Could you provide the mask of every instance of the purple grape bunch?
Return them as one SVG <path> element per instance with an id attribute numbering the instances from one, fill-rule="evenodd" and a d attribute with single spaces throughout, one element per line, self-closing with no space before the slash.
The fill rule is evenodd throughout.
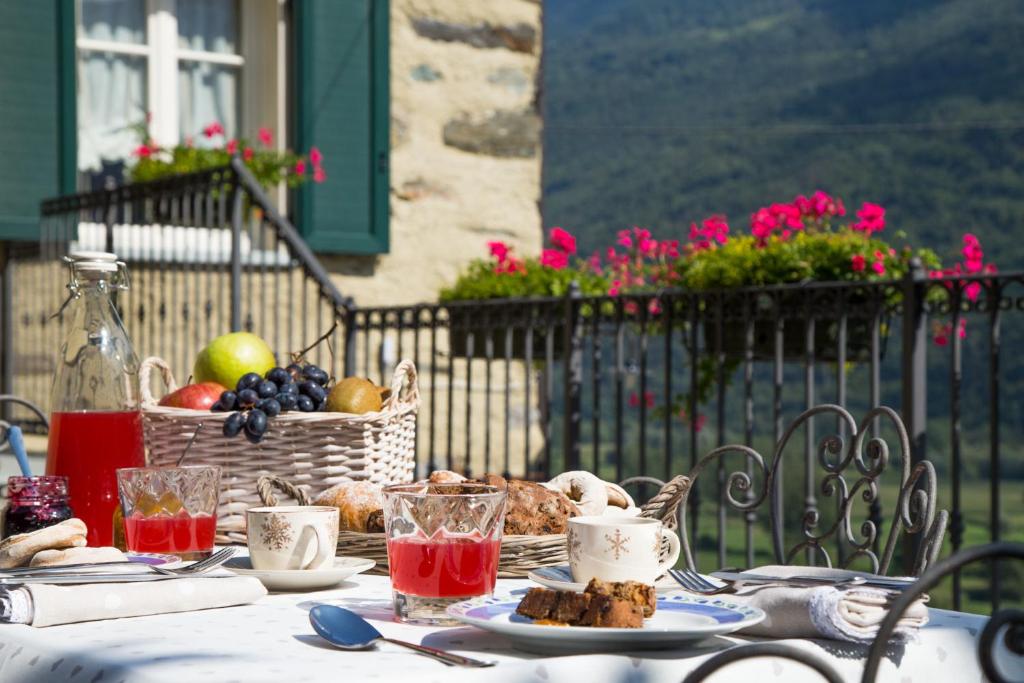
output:
<path id="1" fill-rule="evenodd" d="M 262 376 L 254 372 L 247 373 L 239 379 L 234 390 L 225 390 L 211 408 L 212 412 L 233 412 L 224 422 L 223 435 L 232 439 L 242 432 L 251 443 L 259 443 L 268 430 L 270 419 L 288 411 L 311 412 L 323 411 L 326 405 L 330 375 L 324 370 L 313 364 L 292 363 L 286 367 L 274 367 Z"/>

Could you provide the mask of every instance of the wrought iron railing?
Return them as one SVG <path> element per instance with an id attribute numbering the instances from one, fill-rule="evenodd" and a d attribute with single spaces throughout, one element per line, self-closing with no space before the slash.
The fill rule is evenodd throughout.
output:
<path id="1" fill-rule="evenodd" d="M 584 297 L 572 289 L 566 297 L 364 308 L 341 296 L 316 258 L 239 163 L 229 168 L 44 202 L 41 243 L 12 251 L 4 275 L 3 389 L 45 406 L 62 320 L 50 318 L 65 296 L 61 257 L 74 248 L 111 249 L 127 261 L 135 282 L 119 303 L 139 355 L 161 355 L 184 380 L 195 355 L 208 339 L 230 329 L 252 329 L 281 353 L 302 349 L 338 322 L 325 343 L 310 351 L 311 358 L 337 375 L 360 374 L 384 383 L 401 357 L 412 358 L 419 369 L 422 396 L 417 445 L 420 472 L 442 468 L 540 478 L 564 469 L 585 468 L 614 481 L 647 475 L 664 480 L 689 470 L 703 454 L 724 443 L 742 443 L 769 453 L 788 422 L 810 405 L 835 402 L 860 415 L 881 404 L 897 407 L 908 428 L 913 461 L 929 458 L 938 470 L 940 505 L 951 510 L 950 545 L 1000 539 L 1017 514 L 1005 501 L 1024 497 L 1024 453 L 1016 387 L 1024 375 L 1024 358 L 1013 352 L 1024 335 L 1024 278 L 1018 274 L 934 279 L 917 267 L 904 279 L 869 283 L 815 283 L 705 292 L 667 291 L 624 297 Z M 689 502 L 688 525 L 699 565 L 746 565 L 772 558 L 766 515 L 734 510 L 722 493 L 726 474 L 744 465 L 740 456 L 705 473 Z M 846 428 L 834 420 L 824 426 L 811 421 L 791 444 L 803 457 L 786 459 L 783 505 L 798 534 L 800 520 L 817 513 L 825 526 L 836 518 L 835 503 L 815 476 L 818 436 Z M 988 577 L 955 577 L 949 600 L 956 606 L 1000 594 L 1002 576 L 994 568 Z M 881 520 L 896 502 L 899 482 L 883 483 L 870 517 Z M 637 497 L 653 494 L 653 488 L 638 484 Z M 884 435 L 884 425 L 874 423 L 869 436 Z"/>

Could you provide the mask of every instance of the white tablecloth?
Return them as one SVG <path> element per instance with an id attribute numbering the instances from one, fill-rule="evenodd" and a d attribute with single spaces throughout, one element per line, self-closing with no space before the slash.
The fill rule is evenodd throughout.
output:
<path id="1" fill-rule="evenodd" d="M 13 683 L 52 681 L 83 683 L 186 683 L 191 681 L 300 683 L 404 680 L 408 683 L 451 683 L 455 681 L 517 682 L 679 682 L 688 671 L 713 652 L 741 641 L 733 638 L 717 638 L 689 648 L 670 651 L 557 657 L 542 657 L 514 650 L 506 639 L 467 627 L 434 628 L 400 624 L 391 621 L 390 584 L 386 577 L 361 575 L 330 590 L 301 594 L 272 594 L 253 605 L 204 611 L 77 624 L 38 629 L 20 625 L 0 625 L 0 682 Z M 976 658 L 976 641 L 986 620 L 978 616 L 932 609 L 932 620 L 917 643 L 908 645 L 898 662 L 884 661 L 880 680 L 902 683 L 974 682 L 983 680 Z M 454 669 L 388 643 L 375 651 L 347 652 L 331 648 L 315 634 L 308 620 L 308 609 L 319 603 L 335 604 L 354 610 L 373 622 L 385 635 L 500 661 L 495 669 Z M 734 665 L 718 674 L 717 680 L 771 682 L 820 681 L 797 663 L 761 659 Z M 865 648 L 826 641 L 787 641 L 827 657 L 849 681 L 859 680 Z M 498 594 L 532 585 L 527 580 L 500 580 Z"/>

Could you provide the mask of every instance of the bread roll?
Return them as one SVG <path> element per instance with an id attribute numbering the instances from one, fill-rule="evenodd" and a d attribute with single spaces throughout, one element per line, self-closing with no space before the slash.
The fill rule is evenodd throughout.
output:
<path id="1" fill-rule="evenodd" d="M 566 533 L 568 526 L 568 519 L 579 515 L 579 510 L 564 493 L 552 490 L 539 483 L 519 480 L 510 480 L 507 484 L 507 509 L 504 528 L 504 534 L 521 535 L 541 535 Z"/>
<path id="2" fill-rule="evenodd" d="M 465 476 L 448 470 L 438 470 L 431 473 L 428 479 L 428 483 L 433 484 L 449 484 L 460 483 L 469 481 Z"/>
<path id="3" fill-rule="evenodd" d="M 339 509 L 339 530 L 343 531 L 366 532 L 368 519 L 372 513 L 382 510 L 383 506 L 382 487 L 378 484 L 366 481 L 357 482 L 343 482 L 324 491 L 313 501 L 313 505 L 333 506 Z"/>
<path id="4" fill-rule="evenodd" d="M 0 569 L 17 567 L 27 564 L 38 551 L 50 549 L 60 549 L 87 545 L 87 528 L 84 522 L 77 518 L 71 518 L 60 523 L 31 532 L 14 535 L 0 541 Z"/>
<path id="5" fill-rule="evenodd" d="M 127 561 L 127 556 L 115 547 L 73 547 L 61 550 L 55 549 L 43 550 L 35 554 L 30 563 L 30 567 L 44 567 L 83 563 L 106 563 Z"/>

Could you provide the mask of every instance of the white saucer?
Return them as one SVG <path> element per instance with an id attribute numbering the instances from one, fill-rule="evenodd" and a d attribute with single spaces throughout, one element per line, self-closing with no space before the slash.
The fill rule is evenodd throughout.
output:
<path id="1" fill-rule="evenodd" d="M 252 568 L 249 557 L 237 557 L 224 563 L 225 568 L 237 574 L 257 577 L 269 591 L 306 591 L 331 587 L 352 576 L 367 571 L 376 565 L 374 560 L 352 557 L 336 557 L 333 567 L 316 570 L 259 570 Z"/>
<path id="2" fill-rule="evenodd" d="M 565 564 L 538 568 L 527 573 L 528 578 L 545 587 L 555 590 L 583 592 L 587 584 L 573 581 L 569 565 Z M 660 592 L 679 590 L 680 586 L 666 574 L 655 582 L 655 591 Z"/>

